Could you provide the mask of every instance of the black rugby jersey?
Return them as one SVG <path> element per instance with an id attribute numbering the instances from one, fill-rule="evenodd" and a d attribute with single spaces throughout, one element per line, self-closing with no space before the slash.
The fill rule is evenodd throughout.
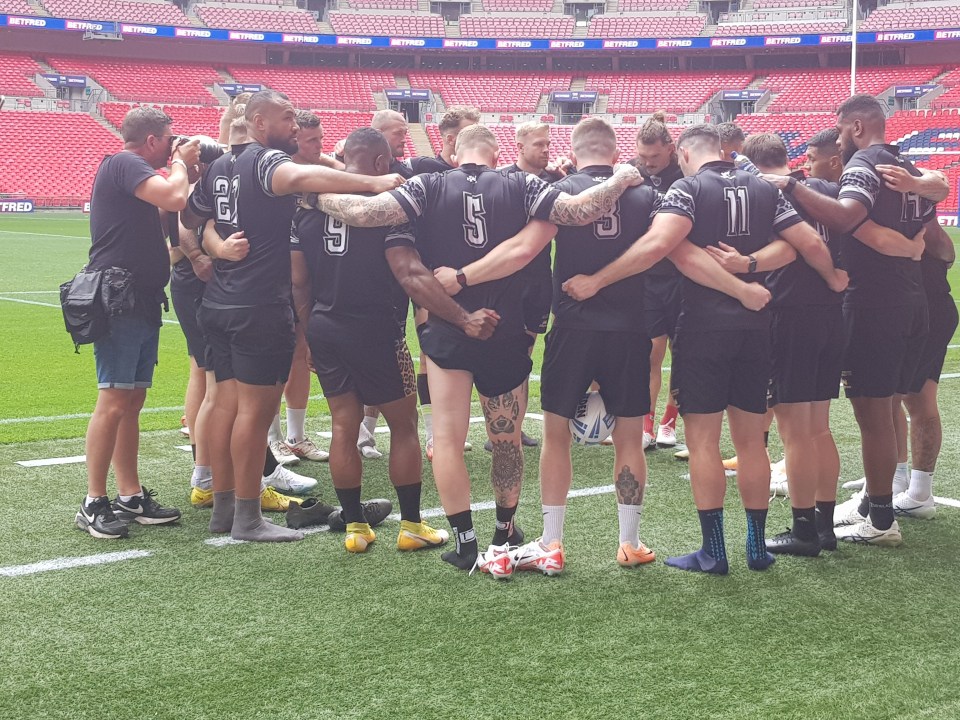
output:
<path id="1" fill-rule="evenodd" d="M 385 249 L 413 243 L 409 228 L 370 228 L 352 227 L 320 211 L 298 208 L 294 217 L 289 249 L 303 252 L 310 275 L 314 312 L 332 315 L 344 320 L 361 320 L 379 327 L 396 324 L 400 308 L 405 308 L 408 298 L 396 280 L 385 257 Z"/>
<path id="2" fill-rule="evenodd" d="M 639 170 L 644 179 L 644 185 L 648 185 L 661 195 L 665 194 L 674 183 L 684 177 L 683 173 L 676 158 L 671 161 L 669 165 L 658 174 L 649 174 L 637 157 L 627 161 Z M 656 287 L 663 286 L 665 281 L 679 282 L 680 274 L 672 262 L 665 258 L 659 261 L 646 271 L 648 281 L 652 279 Z M 664 290 L 666 292 L 675 285 L 668 284 Z"/>
<path id="3" fill-rule="evenodd" d="M 652 218 L 660 204 L 660 196 L 651 186 L 643 185 L 627 189 L 611 211 L 593 223 L 580 227 L 558 227 L 553 283 L 554 289 L 554 327 L 587 330 L 645 332 L 643 306 L 645 273 L 633 275 L 604 288 L 594 296 L 583 302 L 577 302 L 561 290 L 562 283 L 578 274 L 593 274 L 613 261 L 649 229 Z M 589 166 L 553 186 L 561 192 L 576 195 L 611 177 L 614 171 L 611 166 Z"/>
<path id="4" fill-rule="evenodd" d="M 204 304 L 213 307 L 244 307 L 273 304 L 289 304 L 291 300 L 291 278 L 289 252 L 291 223 L 296 206 L 295 195 L 277 196 L 271 191 L 272 177 L 277 168 L 292 160 L 286 153 L 251 142 L 238 154 L 225 155 L 212 163 L 190 197 L 190 210 L 202 217 L 213 217 L 216 221 L 215 228 L 222 239 L 242 229 L 249 244 L 249 253 L 243 260 L 235 262 L 215 259 L 213 276 L 204 293 Z"/>
<path id="5" fill-rule="evenodd" d="M 715 161 L 704 165 L 695 175 L 678 180 L 665 195 L 659 212 L 682 215 L 694 223 L 687 239 L 699 247 L 718 246 L 720 241 L 732 246 L 745 256 L 754 253 L 769 243 L 773 235 L 803 221 L 792 206 L 773 185 L 748 172 L 736 169 L 731 162 Z M 770 319 L 765 311 L 755 312 L 745 309 L 738 300 L 684 278 L 682 286 L 682 307 L 678 327 L 711 330 L 765 328 Z M 745 282 L 762 281 L 763 274 L 755 273 L 742 276 Z"/>
<path id="6" fill-rule="evenodd" d="M 499 171 L 475 164 L 468 164 L 451 171 L 417 176 L 391 193 L 403 208 L 411 222 L 416 222 L 416 245 L 427 267 L 461 268 L 483 257 L 501 243 L 517 234 L 531 218 L 548 220 L 559 192 L 535 176 L 520 172 Z M 494 309 L 502 318 L 496 332 L 503 335 L 525 334 L 521 298 L 527 276 L 522 272 L 503 279 L 465 288 L 455 298 L 469 313 L 482 308 Z"/>
<path id="7" fill-rule="evenodd" d="M 899 155 L 899 147 L 892 145 L 876 144 L 855 153 L 845 166 L 841 179 L 839 198 L 854 198 L 868 209 L 868 218 L 879 225 L 896 230 L 908 238 L 914 237 L 935 214 L 935 204 L 913 193 L 902 193 L 888 189 L 874 167 L 879 164 L 899 165 L 915 176 L 920 176 L 919 172 L 910 162 Z M 842 250 L 850 281 L 844 301 L 849 306 L 884 307 L 908 304 L 922 298 L 922 281 L 919 263 L 910 259 L 882 255 L 856 240 L 852 234 L 845 238 Z"/>
<path id="8" fill-rule="evenodd" d="M 549 282 L 552 274 L 551 247 L 549 243 L 524 269 L 528 274 L 531 280 Z M 545 170 L 535 175 L 545 182 L 550 183 L 558 182 L 565 177 L 560 173 L 552 173 Z M 526 173 L 515 163 L 499 169 L 503 172 Z"/>
<path id="9" fill-rule="evenodd" d="M 808 305 L 836 305 L 842 303 L 843 294 L 831 291 L 823 279 L 800 255 L 792 263 L 768 274 L 766 284 L 772 295 L 772 304 L 777 307 L 794 307 Z M 815 221 L 798 204 L 794 206 L 800 217 L 814 227 L 829 249 L 835 268 L 840 266 L 841 233 L 832 232 L 824 225 Z M 789 175 L 818 193 L 834 198 L 838 196 L 839 188 L 837 184 L 815 178 L 807 178 L 802 171 L 795 171 Z"/>
<path id="10" fill-rule="evenodd" d="M 406 162 L 394 158 L 391 162 L 389 169 L 389 172 L 398 174 L 405 179 L 409 179 L 415 175 L 414 171 L 408 166 Z"/>
<path id="11" fill-rule="evenodd" d="M 408 159 L 403 163 L 409 170 L 414 175 L 426 174 L 436 172 L 444 172 L 453 168 L 453 166 L 446 162 L 438 153 L 435 157 L 424 156 L 420 156 Z"/>
<path id="12" fill-rule="evenodd" d="M 950 263 L 932 256 L 925 252 L 922 256 L 920 261 L 924 290 L 928 300 L 940 296 L 950 296 L 951 290 L 947 275 L 950 267 Z"/>

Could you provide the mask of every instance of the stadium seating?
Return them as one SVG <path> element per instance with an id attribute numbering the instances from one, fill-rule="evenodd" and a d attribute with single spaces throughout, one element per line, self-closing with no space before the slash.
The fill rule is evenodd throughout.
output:
<path id="1" fill-rule="evenodd" d="M 932 107 L 936 109 L 951 108 L 960 107 L 960 69 L 954 69 L 938 81 L 947 90 L 932 101 Z"/>
<path id="2" fill-rule="evenodd" d="M 24 0 L 0 0 L 0 14 L 25 15 L 33 15 L 35 10 Z"/>
<path id="3" fill-rule="evenodd" d="M 933 6 L 929 5 L 915 6 L 911 3 L 900 2 L 887 5 L 876 10 L 868 16 L 860 28 L 865 31 L 918 29 L 923 28 L 953 28 L 960 27 L 960 6 L 953 2 Z"/>
<path id="4" fill-rule="evenodd" d="M 376 35 L 414 37 L 432 36 L 442 37 L 445 31 L 443 19 L 439 15 L 422 13 L 399 15 L 347 12 L 329 12 L 329 21 L 336 34 L 353 35 Z"/>
<path id="5" fill-rule="evenodd" d="M 748 23 L 726 23 L 718 25 L 715 36 L 776 35 L 788 35 L 810 33 L 841 33 L 847 28 L 846 20 L 829 20 L 823 21 Z"/>
<path id="6" fill-rule="evenodd" d="M 838 0 L 754 0 L 753 5 L 754 9 L 778 9 L 783 8 L 787 9 L 835 6 L 843 7 L 843 3 Z"/>
<path id="7" fill-rule="evenodd" d="M 695 112 L 719 90 L 745 87 L 753 80 L 754 74 L 750 72 L 689 72 L 685 73 L 646 73 L 642 75 L 627 75 L 616 73 L 590 74 L 586 80 L 586 90 L 596 90 L 609 96 L 608 111 L 614 113 L 650 112 L 659 109 L 675 112 Z"/>
<path id="8" fill-rule="evenodd" d="M 572 75 L 568 73 L 542 73 L 535 75 L 528 73 L 497 73 L 493 72 L 453 74 L 428 71 L 410 71 L 408 75 L 411 86 L 417 88 L 428 88 L 441 95 L 446 105 L 474 105 L 486 112 L 505 111 L 533 112 L 542 94 L 547 94 L 552 90 L 569 90 Z"/>
<path id="9" fill-rule="evenodd" d="M 620 0 L 618 7 L 618 12 L 655 11 L 679 11 L 689 9 L 690 3 L 686 0 Z"/>
<path id="10" fill-rule="evenodd" d="M 778 94 L 772 103 L 766 108 L 767 112 L 790 112 L 832 110 L 850 95 L 849 70 L 840 68 L 832 69 L 822 69 L 771 71 L 761 86 Z M 863 68 L 857 72 L 857 91 L 876 95 L 895 85 L 921 84 L 934 78 L 942 69 L 938 66 L 910 66 L 900 67 Z"/>
<path id="11" fill-rule="evenodd" d="M 219 103 L 206 87 L 222 81 L 214 69 L 208 65 L 181 64 L 103 59 L 68 56 L 49 56 L 46 61 L 59 72 L 63 73 L 89 76 L 102 86 L 116 99 L 141 102 L 177 102 L 202 105 L 209 105 Z"/>
<path id="12" fill-rule="evenodd" d="M 77 205 L 88 199 L 96 169 L 104 156 L 122 149 L 121 141 L 88 114 L 64 112 L 3 112 L 3 131 L 0 135 L 0 154 L 4 159 L 4 165 L 11 168 L 29 168 L 30 172 L 0 173 L 0 192 L 7 193 L 21 192 L 41 205 Z M 54 154 L 37 153 L 37 148 L 57 148 Z M 23 142 L 23 138 L 30 138 L 31 142 Z"/>
<path id="13" fill-rule="evenodd" d="M 254 30 L 295 33 L 310 33 L 315 34 L 321 32 L 312 13 L 302 10 L 265 10 L 201 5 L 196 5 L 196 13 L 205 24 L 211 27 L 241 30 Z"/>
<path id="14" fill-rule="evenodd" d="M 28 56 L 0 53 L 0 94 L 15 96 L 43 96 L 43 91 L 31 80 L 35 75 L 44 71 L 33 59 Z"/>
<path id="15" fill-rule="evenodd" d="M 537 12 L 547 13 L 551 12 L 553 5 L 553 0 L 482 0 L 482 6 L 485 11 L 498 12 L 510 11 Z"/>
<path id="16" fill-rule="evenodd" d="M 335 70 L 320 68 L 299 68 L 252 65 L 238 65 L 229 67 L 230 74 L 238 81 L 244 83 L 258 83 L 287 94 L 300 107 L 323 107 L 328 109 L 375 110 L 374 92 L 395 86 L 396 82 L 392 72 L 367 70 Z"/>
<path id="17" fill-rule="evenodd" d="M 44 0 L 43 5 L 53 16 L 70 18 L 170 25 L 182 25 L 191 26 L 191 22 L 177 6 L 169 2 L 135 2 L 127 0 Z"/>
<path id="18" fill-rule="evenodd" d="M 462 37 L 497 38 L 509 38 L 513 37 L 526 38 L 540 37 L 547 38 L 563 38 L 572 36 L 574 28 L 574 19 L 570 16 L 553 15 L 487 14 L 465 14 L 459 18 L 459 29 Z"/>
<path id="19" fill-rule="evenodd" d="M 698 14 L 645 15 L 630 15 L 615 14 L 611 15 L 597 15 L 592 18 L 587 34 L 592 37 L 688 37 L 701 35 L 706 23 L 706 16 Z"/>
<path id="20" fill-rule="evenodd" d="M 340 4 L 340 8 L 349 7 L 359 9 L 398 10 L 417 10 L 418 6 L 417 0 L 350 0 L 349 6 L 342 2 Z"/>

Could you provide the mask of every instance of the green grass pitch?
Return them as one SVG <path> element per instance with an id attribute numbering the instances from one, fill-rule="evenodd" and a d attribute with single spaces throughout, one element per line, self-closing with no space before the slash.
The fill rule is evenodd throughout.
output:
<path id="1" fill-rule="evenodd" d="M 83 464 L 25 468 L 17 460 L 79 455 L 96 392 L 91 347 L 76 355 L 62 325 L 56 288 L 81 267 L 88 249 L 88 224 L 83 215 L 39 215 L 0 218 L 0 369 L 0 568 L 135 549 L 150 555 L 121 562 L 0 579 L 0 720 L 38 718 L 276 719 L 353 718 L 612 718 L 821 720 L 855 718 L 950 719 L 960 717 L 960 555 L 960 509 L 942 505 L 935 521 L 904 521 L 905 545 L 895 550 L 846 546 L 817 560 L 782 558 L 766 573 L 749 572 L 744 561 L 745 524 L 733 483 L 727 498 L 727 535 L 732 574 L 723 579 L 668 570 L 661 558 L 697 547 L 699 532 L 684 466 L 664 450 L 648 453 L 650 481 L 640 535 L 661 557 L 653 566 L 625 571 L 614 563 L 617 537 L 615 501 L 609 493 L 571 498 L 566 527 L 567 570 L 558 579 L 524 574 L 505 583 L 454 572 L 433 551 L 401 556 L 393 547 L 397 523 L 387 522 L 367 555 L 347 555 L 338 537 L 323 532 L 289 546 L 208 546 L 207 511 L 192 509 L 186 498 L 191 456 L 176 448 L 186 374 L 185 344 L 175 323 L 163 327 L 160 362 L 142 422 L 141 476 L 166 502 L 184 507 L 184 520 L 175 528 L 135 528 L 129 541 L 97 542 L 71 525 L 86 482 Z M 945 442 L 934 486 L 937 496 L 960 499 L 960 376 L 940 383 Z M 612 448 L 574 448 L 575 490 L 611 484 Z M 848 402 L 834 404 L 833 420 L 845 480 L 861 477 L 858 437 Z M 540 530 L 536 449 L 527 449 L 526 482 L 518 522 L 534 534 Z M 470 438 L 478 449 L 467 456 L 477 502 L 491 499 L 482 425 L 474 424 Z M 384 460 L 365 462 L 365 496 L 393 498 Z M 321 495 L 333 497 L 326 464 L 300 464 L 298 471 L 319 478 Z M 789 524 L 789 504 L 774 500 L 767 529 L 772 533 Z M 319 398 L 311 402 L 308 430 L 328 429 L 327 408 Z M 429 466 L 425 470 L 424 508 L 439 506 Z M 492 533 L 492 511 L 475 515 L 482 543 Z M 960 350 L 950 349 L 944 374 L 960 375 Z M 532 382 L 530 412 L 539 411 L 539 386 Z M 527 420 L 526 431 L 538 437 L 538 422 Z M 774 437 L 770 454 L 780 457 L 779 441 Z"/>

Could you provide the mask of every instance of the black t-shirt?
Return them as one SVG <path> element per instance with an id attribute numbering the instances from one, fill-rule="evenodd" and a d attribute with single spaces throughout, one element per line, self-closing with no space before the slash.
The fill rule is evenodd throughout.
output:
<path id="1" fill-rule="evenodd" d="M 370 228 L 352 227 L 320 211 L 298 208 L 294 217 L 290 243 L 291 251 L 303 251 L 310 275 L 315 314 L 327 315 L 339 320 L 362 322 L 366 326 L 394 331 L 399 327 L 397 321 L 406 306 L 407 297 L 394 277 L 385 256 L 386 249 L 400 245 L 413 245 L 410 229 L 405 226 L 396 229 L 387 227 Z"/>
<path id="2" fill-rule="evenodd" d="M 667 192 L 674 183 L 684 177 L 683 173 L 676 158 L 672 159 L 669 165 L 658 174 L 650 174 L 638 158 L 634 158 L 627 162 L 639 170 L 644 179 L 644 185 L 649 185 L 662 196 Z M 659 261 L 646 271 L 647 281 L 653 281 L 655 287 L 663 285 L 664 281 L 670 281 L 679 282 L 680 274 L 672 262 L 665 258 Z"/>
<path id="3" fill-rule="evenodd" d="M 201 217 L 216 219 L 215 228 L 222 239 L 242 229 L 249 244 L 249 252 L 242 261 L 214 260 L 214 274 L 205 291 L 203 303 L 211 307 L 231 308 L 291 303 L 291 278 L 289 253 L 291 224 L 297 200 L 294 195 L 278 196 L 271 191 L 273 175 L 277 168 L 292 160 L 286 153 L 251 142 L 238 154 L 230 153 L 213 162 L 189 198 L 190 210 Z"/>
<path id="4" fill-rule="evenodd" d="M 484 166 L 469 164 L 450 171 L 418 176 L 391 192 L 404 209 L 410 221 L 416 223 L 416 245 L 427 267 L 461 268 L 483 257 L 501 243 L 517 234 L 531 218 L 547 220 L 559 193 L 537 177 L 521 172 L 497 171 Z M 520 335 L 525 333 L 522 311 L 522 293 L 527 277 L 521 272 L 499 280 L 465 288 L 455 298 L 469 312 L 484 308 L 494 309 L 501 317 L 496 333 L 500 335 Z"/>
<path id="5" fill-rule="evenodd" d="M 687 239 L 699 247 L 718 246 L 720 241 L 732 246 L 745 255 L 753 254 L 769 243 L 773 235 L 803 221 L 792 206 L 773 185 L 748 172 L 737 169 L 729 162 L 715 161 L 705 164 L 695 175 L 677 180 L 663 198 L 660 212 L 680 215 L 688 218 L 694 223 Z M 684 278 L 682 286 L 682 308 L 678 326 L 687 329 L 714 330 L 765 328 L 770 323 L 766 311 L 754 312 L 744 308 L 738 300 Z M 745 282 L 762 281 L 763 274 L 755 273 L 741 276 Z"/>
<path id="6" fill-rule="evenodd" d="M 408 165 L 406 162 L 394 158 L 391 162 L 389 169 L 389 173 L 395 173 L 400 175 L 407 180 L 415 175 L 414 171 Z"/>
<path id="7" fill-rule="evenodd" d="M 920 262 L 925 294 L 929 300 L 945 296 L 950 297 L 951 289 L 947 276 L 950 264 L 945 261 L 934 257 L 924 252 Z"/>
<path id="8" fill-rule="evenodd" d="M 90 228 L 92 241 L 88 266 L 96 271 L 118 266 L 130 271 L 134 278 L 135 313 L 146 320 L 160 324 L 163 290 L 170 278 L 170 260 L 157 206 L 136 197 L 135 192 L 138 186 L 156 174 L 156 170 L 142 157 L 131 152 L 123 151 L 104 159 L 96 173 L 91 196 Z"/>
<path id="9" fill-rule="evenodd" d="M 561 290 L 562 284 L 576 274 L 593 274 L 614 260 L 647 231 L 660 202 L 660 196 L 653 188 L 643 185 L 628 188 L 611 211 L 593 223 L 580 227 L 559 227 L 556 239 L 556 252 L 553 278 L 555 327 L 585 330 L 645 332 L 643 308 L 644 288 L 644 273 L 637 274 L 606 287 L 585 302 L 577 302 Z M 576 195 L 612 177 L 613 168 L 609 166 L 589 166 L 554 185 L 555 190 Z"/>
<path id="10" fill-rule="evenodd" d="M 900 193 L 887 187 L 874 168 L 879 164 L 899 165 L 915 176 L 920 176 L 919 172 L 910 162 L 899 155 L 899 148 L 893 145 L 877 144 L 856 152 L 845 166 L 841 179 L 839 197 L 856 199 L 868 209 L 868 218 L 879 225 L 895 230 L 908 238 L 914 237 L 935 214 L 935 204 L 913 193 Z M 923 298 L 920 264 L 910 259 L 886 256 L 876 252 L 854 238 L 852 234 L 845 238 L 842 250 L 850 281 L 844 300 L 845 304 L 854 307 L 886 307 L 910 304 Z"/>
<path id="11" fill-rule="evenodd" d="M 424 156 L 420 156 L 408 159 L 403 163 L 409 170 L 412 175 L 426 174 L 436 172 L 444 172 L 454 168 L 448 163 L 439 154 L 434 157 Z"/>
<path id="12" fill-rule="evenodd" d="M 552 271 L 551 247 L 549 243 L 524 269 L 532 281 L 550 283 Z M 535 176 L 547 183 L 554 183 L 564 179 L 564 175 L 560 173 L 554 173 L 544 170 Z M 499 169 L 504 172 L 526 173 L 515 163 Z"/>
<path id="13" fill-rule="evenodd" d="M 842 294 L 831 291 L 824 279 L 799 255 L 792 263 L 768 274 L 766 284 L 772 295 L 772 304 L 777 307 L 819 306 L 840 304 L 843 298 Z M 794 205 L 796 210 L 802 219 L 815 228 L 829 249 L 835 267 L 840 267 L 840 250 L 841 244 L 840 233 L 833 233 L 824 225 L 815 221 L 798 205 Z M 839 188 L 837 184 L 815 178 L 806 178 L 802 170 L 790 174 L 796 179 L 821 194 L 834 198 L 838 196 Z"/>

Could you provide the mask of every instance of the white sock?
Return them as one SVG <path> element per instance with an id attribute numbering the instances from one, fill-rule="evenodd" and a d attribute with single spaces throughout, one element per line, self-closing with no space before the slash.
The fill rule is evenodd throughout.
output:
<path id="1" fill-rule="evenodd" d="M 421 405 L 421 411 L 423 419 L 425 436 L 426 441 L 429 442 L 433 439 L 432 418 L 432 411 L 430 405 Z"/>
<path id="2" fill-rule="evenodd" d="M 359 434 L 357 443 L 358 447 L 368 444 L 375 444 L 375 440 L 373 434 L 367 427 L 365 419 L 359 427 Z"/>
<path id="3" fill-rule="evenodd" d="M 626 505 L 617 503 L 619 526 L 619 543 L 628 543 L 634 548 L 639 548 L 639 525 L 642 506 L 638 505 Z"/>
<path id="4" fill-rule="evenodd" d="M 289 442 L 296 443 L 303 441 L 305 438 L 305 425 L 306 409 L 293 409 L 288 406 L 286 410 L 287 430 L 287 437 Z"/>
<path id="5" fill-rule="evenodd" d="M 84 506 L 89 506 L 96 498 L 90 497 L 92 496 L 87 495 L 85 499 Z"/>
<path id="6" fill-rule="evenodd" d="M 119 495 L 118 498 L 123 502 L 127 502 L 131 501 L 135 497 L 143 497 L 142 487 L 141 490 L 136 493 L 132 495 Z"/>
<path id="7" fill-rule="evenodd" d="M 911 498 L 917 501 L 925 501 L 931 496 L 932 492 L 933 473 L 926 472 L 914 469 L 911 472 L 908 494 Z"/>
<path id="8" fill-rule="evenodd" d="M 910 475 L 907 462 L 897 463 L 897 465 L 893 480 L 893 495 L 906 491 L 910 481 Z"/>
<path id="9" fill-rule="evenodd" d="M 193 472 L 191 480 L 191 486 L 203 489 L 208 489 L 212 479 L 212 471 L 210 466 L 195 466 Z"/>
<path id="10" fill-rule="evenodd" d="M 280 424 L 280 418 L 279 413 L 276 413 L 268 431 L 268 441 L 271 445 L 278 441 L 282 441 L 282 436 Z"/>
<path id="11" fill-rule="evenodd" d="M 566 505 L 555 506 L 549 505 L 542 505 L 543 519 L 544 527 L 543 532 L 542 543 L 546 546 L 555 541 L 562 543 Z"/>
<path id="12" fill-rule="evenodd" d="M 365 416 L 361 424 L 368 430 L 368 432 L 372 435 L 374 434 L 377 424 L 378 418 L 375 416 Z"/>

